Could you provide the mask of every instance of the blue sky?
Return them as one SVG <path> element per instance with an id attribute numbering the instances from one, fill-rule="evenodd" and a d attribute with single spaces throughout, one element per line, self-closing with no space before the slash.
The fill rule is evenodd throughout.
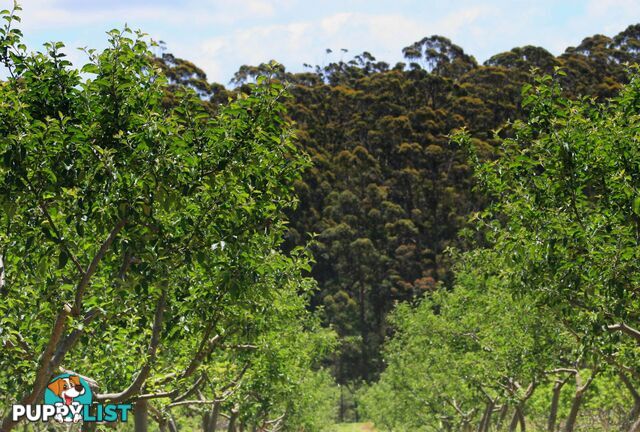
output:
<path id="1" fill-rule="evenodd" d="M 169 52 L 192 61 L 205 70 L 210 80 L 226 84 L 241 64 L 257 64 L 274 58 L 293 71 L 303 70 L 303 63 L 320 64 L 368 51 L 378 58 L 392 64 L 402 60 L 401 49 L 424 36 L 439 34 L 450 38 L 481 62 L 496 53 L 527 44 L 542 46 L 559 55 L 566 47 L 578 45 L 583 37 L 599 33 L 611 36 L 640 21 L 640 0 L 528 1 L 489 0 L 485 1 L 457 0 L 442 1 L 394 0 L 387 1 L 367 0 L 197 0 L 188 1 L 170 0 L 22 0 L 22 29 L 32 50 L 46 41 L 64 41 L 68 47 L 68 53 L 73 62 L 82 63 L 84 55 L 74 48 L 85 46 L 100 48 L 105 46 L 105 31 L 127 24 L 150 34 L 154 39 L 165 41 Z M 13 1 L 1 0 L 3 8 L 9 7 Z M 350 50 L 346 56 L 340 53 L 341 47 Z M 334 52 L 328 56 L 325 52 L 330 47 Z"/>

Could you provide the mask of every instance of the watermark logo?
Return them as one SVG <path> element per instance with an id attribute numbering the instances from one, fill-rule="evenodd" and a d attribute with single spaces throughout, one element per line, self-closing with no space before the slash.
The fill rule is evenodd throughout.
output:
<path id="1" fill-rule="evenodd" d="M 56 377 L 49 383 L 44 395 L 44 404 L 56 407 L 56 414 L 54 418 L 59 422 L 68 421 L 79 422 L 82 418 L 82 410 L 85 405 L 90 406 L 92 402 L 92 392 L 85 380 L 77 375 L 64 374 Z M 63 411 L 67 411 L 67 415 L 63 415 Z"/>
<path id="2" fill-rule="evenodd" d="M 47 422 L 53 419 L 58 422 L 106 422 L 127 421 L 129 412 L 132 404 L 93 404 L 93 395 L 90 387 L 82 377 L 74 374 L 60 374 L 48 383 L 44 396 L 44 405 L 13 405 L 12 416 L 14 421 L 26 420 L 32 422 Z"/>

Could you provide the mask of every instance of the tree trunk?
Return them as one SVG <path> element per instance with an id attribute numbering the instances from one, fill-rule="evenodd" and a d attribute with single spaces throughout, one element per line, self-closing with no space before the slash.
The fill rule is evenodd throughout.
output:
<path id="1" fill-rule="evenodd" d="M 81 432 L 95 432 L 97 428 L 95 422 L 83 422 L 81 428 Z M 27 431 L 27 425 L 25 422 L 25 431 Z"/>
<path id="2" fill-rule="evenodd" d="M 619 371 L 618 374 L 621 380 L 627 388 L 631 394 L 634 400 L 634 404 L 625 422 L 624 427 L 625 430 L 631 430 L 639 418 L 640 416 L 640 395 L 635 388 L 633 384 L 629 379 L 623 372 Z"/>
<path id="3" fill-rule="evenodd" d="M 478 432 L 488 432 L 492 414 L 495 405 L 493 401 L 488 401 L 481 420 L 478 427 Z"/>
<path id="4" fill-rule="evenodd" d="M 491 422 L 493 414 L 495 410 L 495 402 L 491 404 L 492 406 L 491 410 L 488 413 L 485 422 L 485 426 L 483 432 L 490 432 L 491 426 Z"/>
<path id="5" fill-rule="evenodd" d="M 178 430 L 177 426 L 173 417 L 170 417 L 167 423 L 168 427 L 170 432 L 178 432 Z"/>
<path id="6" fill-rule="evenodd" d="M 362 376 L 365 382 L 369 381 L 369 376 L 367 364 L 367 350 L 369 346 L 368 337 L 368 332 L 366 320 L 365 290 L 363 278 L 360 278 L 359 285 L 359 315 L 361 339 L 361 344 L 360 363 Z"/>
<path id="7" fill-rule="evenodd" d="M 582 402 L 583 398 L 583 392 L 577 390 L 572 402 L 570 412 L 565 424 L 564 432 L 573 432 L 578 412 Z"/>
<path id="8" fill-rule="evenodd" d="M 519 423 L 521 432 L 526 431 L 526 425 L 525 418 L 523 412 L 523 403 L 521 402 L 520 404 L 516 405 L 515 409 L 509 428 L 509 432 L 515 432 Z"/>
<path id="9" fill-rule="evenodd" d="M 217 422 L 219 417 L 220 411 L 220 404 L 221 403 L 217 402 L 213 404 L 208 416 L 208 423 L 205 432 L 216 432 L 217 428 Z"/>
<path id="10" fill-rule="evenodd" d="M 628 417 L 627 423 L 631 425 L 628 428 L 629 432 L 640 432 L 640 401 L 636 400 L 632 409 Z"/>
<path id="11" fill-rule="evenodd" d="M 508 412 L 508 404 L 505 402 L 500 409 L 500 415 L 498 419 L 498 421 L 496 425 L 496 430 L 499 431 L 501 430 L 503 424 L 505 419 L 506 419 Z"/>
<path id="12" fill-rule="evenodd" d="M 484 428 L 486 416 L 487 415 L 486 410 L 486 408 L 484 412 L 483 410 L 483 414 L 479 423 L 478 422 L 477 432 L 484 432 Z"/>
<path id="13" fill-rule="evenodd" d="M 632 425 L 630 429 L 629 428 L 629 432 L 640 432 L 640 418 L 638 418 Z"/>
<path id="14" fill-rule="evenodd" d="M 576 392 L 572 402 L 570 412 L 565 424 L 564 432 L 573 432 L 578 413 L 584 397 L 586 391 L 595 377 L 596 372 L 594 371 L 588 381 L 583 385 L 581 385 L 581 378 L 579 372 L 575 374 L 576 384 Z"/>
<path id="15" fill-rule="evenodd" d="M 547 428 L 547 432 L 555 432 L 556 428 L 557 416 L 558 408 L 562 389 L 564 385 L 567 381 L 567 379 L 562 380 L 557 379 L 554 384 L 552 397 L 550 410 L 548 419 Z"/>
<path id="16" fill-rule="evenodd" d="M 589 378 L 586 383 L 582 384 L 582 379 L 579 372 L 575 374 L 576 384 L 576 393 L 571 404 L 571 409 L 569 412 L 569 417 L 567 417 L 567 421 L 564 427 L 564 432 L 572 432 L 575 427 L 578 416 L 578 412 L 582 403 L 582 399 L 584 399 L 584 395 L 596 376 L 598 372 L 594 370 Z"/>
<path id="17" fill-rule="evenodd" d="M 509 427 L 509 432 L 515 432 L 518 424 L 519 422 L 518 410 L 516 406 L 516 410 L 515 410 L 511 421 Z"/>
<path id="18" fill-rule="evenodd" d="M 227 432 L 236 432 L 236 424 L 238 416 L 238 411 L 234 409 L 232 409 L 228 425 Z"/>
<path id="19" fill-rule="evenodd" d="M 464 419 L 462 425 L 462 432 L 472 432 L 472 426 L 468 419 Z"/>
<path id="20" fill-rule="evenodd" d="M 628 424 L 633 424 L 639 419 L 640 415 L 640 399 L 634 401 L 634 405 L 631 410 L 628 416 Z"/>
<path id="21" fill-rule="evenodd" d="M 517 406 L 519 407 L 516 407 L 516 414 L 517 414 L 520 425 L 520 430 L 521 432 L 525 432 L 526 430 L 526 426 L 525 417 L 523 413 L 523 410 L 521 406 Z"/>
<path id="22" fill-rule="evenodd" d="M 135 432 L 148 432 L 148 406 L 146 400 L 139 400 L 135 403 L 134 416 L 134 428 Z"/>

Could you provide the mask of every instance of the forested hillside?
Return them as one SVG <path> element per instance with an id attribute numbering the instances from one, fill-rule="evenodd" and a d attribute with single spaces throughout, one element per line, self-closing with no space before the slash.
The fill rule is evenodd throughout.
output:
<path id="1" fill-rule="evenodd" d="M 470 215 L 483 208 L 484 198 L 475 191 L 466 152 L 448 138 L 454 129 L 466 127 L 482 157 L 497 158 L 496 139 L 511 136 L 510 122 L 526 115 L 521 106 L 521 89 L 535 75 L 552 73 L 561 67 L 565 74 L 557 77 L 565 93 L 572 98 L 587 96 L 601 100 L 615 95 L 627 78 L 627 63 L 640 62 L 640 25 L 632 25 L 614 37 L 594 35 L 556 57 L 542 47 L 526 46 L 496 54 L 482 64 L 451 41 L 441 36 L 427 37 L 404 48 L 405 63 L 390 65 L 366 52 L 347 60 L 314 67 L 303 73 L 287 73 L 283 65 L 242 66 L 233 80 L 234 90 L 207 82 L 205 74 L 190 62 L 165 54 L 161 60 L 171 80 L 197 89 L 213 111 L 235 91 L 241 91 L 260 74 L 270 74 L 290 84 L 292 96 L 287 103 L 289 116 L 296 122 L 298 140 L 314 162 L 297 186 L 301 204 L 292 216 L 288 246 L 305 244 L 315 232 L 313 251 L 316 262 L 311 273 L 321 288 L 314 298 L 313 305 L 324 308 L 327 322 L 341 335 L 341 348 L 333 362 L 339 382 L 373 380 L 382 369 L 380 346 L 389 332 L 385 318 L 396 302 L 408 300 L 432 290 L 439 281 L 451 286 L 451 264 L 446 251 L 447 247 L 467 248 L 457 233 L 467 225 Z"/>

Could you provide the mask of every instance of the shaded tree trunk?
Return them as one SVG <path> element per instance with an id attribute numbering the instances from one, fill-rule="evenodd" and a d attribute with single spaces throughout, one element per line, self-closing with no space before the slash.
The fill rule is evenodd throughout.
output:
<path id="1" fill-rule="evenodd" d="M 500 415 L 497 422 L 496 426 L 496 430 L 501 430 L 503 424 L 508 414 L 508 408 L 509 408 L 507 403 L 504 403 L 500 409 Z"/>
<path id="2" fill-rule="evenodd" d="M 498 411 L 495 407 L 495 401 L 492 405 L 492 408 L 490 412 L 489 410 L 485 423 L 485 428 L 483 432 L 489 432 L 491 428 L 491 424 L 493 416 L 493 413 Z"/>
<path id="3" fill-rule="evenodd" d="M 547 432 L 555 432 L 556 428 L 558 408 L 561 394 L 561 390 L 566 383 L 569 377 L 562 380 L 559 379 L 555 381 L 552 396 L 551 405 L 548 418 L 547 427 Z"/>
<path id="4" fill-rule="evenodd" d="M 493 401 L 488 401 L 478 428 L 478 432 L 488 432 L 489 430 L 491 419 L 495 404 Z"/>
<path id="5" fill-rule="evenodd" d="M 173 417 L 170 417 L 167 423 L 168 428 L 170 432 L 178 432 L 178 430 L 177 426 Z"/>
<path id="6" fill-rule="evenodd" d="M 524 410 L 520 407 L 518 407 L 516 411 L 520 425 L 520 430 L 521 432 L 525 432 L 526 430 L 526 426 L 525 417 L 523 411 Z"/>
<path id="7" fill-rule="evenodd" d="M 217 422 L 219 417 L 220 411 L 220 404 L 221 403 L 217 402 L 213 404 L 211 409 L 207 417 L 207 423 L 206 427 L 205 432 L 216 432 L 217 428 Z"/>
<path id="8" fill-rule="evenodd" d="M 620 378 L 629 391 L 633 398 L 634 402 L 633 406 L 630 412 L 624 425 L 624 429 L 627 430 L 634 431 L 633 427 L 637 424 L 640 417 L 640 395 L 635 388 L 633 384 L 626 375 L 622 372 L 617 372 Z M 636 426 L 636 430 L 640 430 L 640 423 Z"/>
<path id="9" fill-rule="evenodd" d="M 361 277 L 359 283 L 359 315 L 361 339 L 361 351 L 360 356 L 361 372 L 364 380 L 368 381 L 369 374 L 367 362 L 368 359 L 367 352 L 369 346 L 368 335 L 368 331 L 366 319 L 366 306 L 365 302 L 366 298 L 365 293 L 365 285 Z"/>
<path id="10" fill-rule="evenodd" d="M 472 432 L 473 428 L 469 420 L 468 419 L 464 419 L 462 423 L 462 432 Z"/>
<path id="11" fill-rule="evenodd" d="M 632 425 L 630 429 L 629 428 L 629 432 L 640 432 L 640 418 L 638 418 Z"/>
<path id="12" fill-rule="evenodd" d="M 515 409 L 509 428 L 509 432 L 515 432 L 519 424 L 522 432 L 526 431 L 526 425 L 524 416 L 521 404 L 518 404 Z"/>
<path id="13" fill-rule="evenodd" d="M 580 407 L 584 398 L 585 393 L 596 375 L 595 370 L 592 375 L 586 383 L 582 384 L 581 377 L 579 371 L 575 374 L 576 384 L 576 390 L 571 406 L 570 412 L 565 424 L 564 432 L 573 432 Z"/>
<path id="14" fill-rule="evenodd" d="M 232 409 L 231 412 L 228 425 L 227 432 L 235 432 L 237 431 L 236 426 L 238 416 L 238 412 L 239 413 L 237 409 Z"/>
<path id="15" fill-rule="evenodd" d="M 135 432 L 148 432 L 148 405 L 147 401 L 143 399 L 144 400 L 139 400 L 135 403 L 134 416 L 134 426 Z"/>
<path id="16" fill-rule="evenodd" d="M 83 422 L 81 428 L 81 432 L 95 432 L 97 427 L 96 423 L 94 422 Z M 27 423 L 25 423 L 25 432 L 28 430 L 27 425 Z"/>
<path id="17" fill-rule="evenodd" d="M 344 421 L 344 392 L 342 385 L 340 388 L 340 394 L 339 413 L 339 420 L 342 424 Z"/>
<path id="18" fill-rule="evenodd" d="M 573 399 L 569 415 L 566 421 L 565 425 L 564 432 L 573 432 L 578 412 L 582 402 L 584 394 L 578 390 L 575 395 Z"/>

